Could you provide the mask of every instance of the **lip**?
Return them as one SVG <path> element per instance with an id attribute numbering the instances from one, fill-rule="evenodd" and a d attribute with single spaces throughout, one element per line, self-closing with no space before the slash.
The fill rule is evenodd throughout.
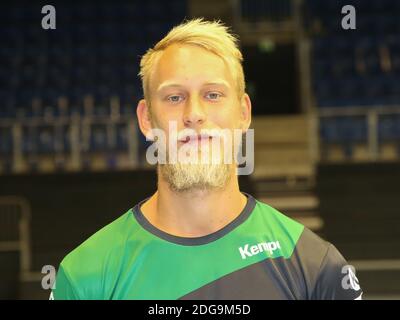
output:
<path id="1" fill-rule="evenodd" d="M 197 141 L 198 143 L 202 141 L 209 140 L 210 140 L 214 137 L 207 135 L 194 135 L 192 136 L 187 136 L 183 139 L 179 139 L 179 142 L 186 144 L 187 143 L 195 143 Z"/>

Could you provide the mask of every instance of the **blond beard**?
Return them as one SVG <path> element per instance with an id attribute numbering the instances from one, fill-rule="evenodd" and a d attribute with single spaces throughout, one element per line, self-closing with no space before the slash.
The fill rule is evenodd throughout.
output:
<path id="1" fill-rule="evenodd" d="M 186 163 L 176 163 L 174 164 L 163 164 L 159 165 L 159 169 L 163 178 L 168 184 L 171 189 L 176 192 L 187 192 L 197 190 L 219 190 L 224 189 L 230 180 L 232 175 L 232 164 L 216 163 L 218 164 L 208 163 L 200 163 L 196 164 Z"/>
<path id="2" fill-rule="evenodd" d="M 216 163 L 211 162 L 209 163 L 181 163 L 177 162 L 173 163 L 159 164 L 157 171 L 167 183 L 171 189 L 176 192 L 188 192 L 196 190 L 220 190 L 226 187 L 232 177 L 232 164 L 226 164 L 222 162 L 222 156 L 221 161 Z M 149 115 L 153 128 L 158 128 L 158 121 L 153 117 L 150 107 L 148 116 Z M 162 152 L 166 153 L 166 158 L 169 159 L 168 151 L 164 149 Z"/>

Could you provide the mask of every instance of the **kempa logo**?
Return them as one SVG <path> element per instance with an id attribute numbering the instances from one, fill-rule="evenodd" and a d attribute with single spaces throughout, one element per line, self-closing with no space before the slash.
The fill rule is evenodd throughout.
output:
<path id="1" fill-rule="evenodd" d="M 242 258 L 243 259 L 245 259 L 252 256 L 260 253 L 266 251 L 272 256 L 273 252 L 277 249 L 281 249 L 281 247 L 279 241 L 273 241 L 271 242 L 262 242 L 255 245 L 249 246 L 249 244 L 244 245 L 243 247 L 239 247 L 239 251 Z"/>

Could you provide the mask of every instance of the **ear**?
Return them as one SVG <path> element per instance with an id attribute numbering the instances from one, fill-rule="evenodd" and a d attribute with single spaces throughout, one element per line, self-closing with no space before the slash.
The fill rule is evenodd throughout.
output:
<path id="1" fill-rule="evenodd" d="M 151 131 L 152 128 L 151 119 L 149 107 L 145 99 L 141 99 L 138 103 L 136 111 L 137 116 L 138 120 L 138 124 L 140 129 L 143 134 L 144 135 L 149 138 L 152 138 Z"/>
<path id="2" fill-rule="evenodd" d="M 241 101 L 241 128 L 243 132 L 243 133 L 247 131 L 250 126 L 251 120 L 251 108 L 252 110 L 251 101 L 249 95 L 245 93 L 242 98 Z"/>

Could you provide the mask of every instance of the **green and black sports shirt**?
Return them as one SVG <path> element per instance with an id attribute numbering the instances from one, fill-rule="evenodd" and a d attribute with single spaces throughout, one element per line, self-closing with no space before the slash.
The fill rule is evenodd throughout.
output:
<path id="1" fill-rule="evenodd" d="M 180 237 L 166 233 L 152 225 L 141 212 L 141 206 L 147 199 L 143 200 L 120 217 L 96 233 L 66 256 L 61 263 L 57 272 L 56 285 L 52 292 L 54 299 L 360 299 L 362 292 L 354 272 L 336 248 L 299 223 L 287 217 L 268 205 L 257 200 L 247 193 L 247 203 L 244 209 L 234 220 L 218 231 L 205 236 L 193 238 Z"/>

